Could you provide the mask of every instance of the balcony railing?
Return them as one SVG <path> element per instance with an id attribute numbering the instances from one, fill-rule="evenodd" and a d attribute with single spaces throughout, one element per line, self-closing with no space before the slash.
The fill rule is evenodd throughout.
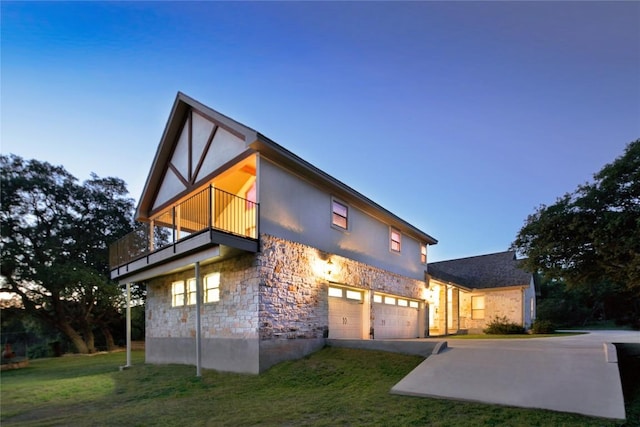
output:
<path id="1" fill-rule="evenodd" d="M 208 230 L 214 230 L 250 239 L 258 239 L 258 226 L 259 204 L 224 191 L 210 186 L 157 216 L 148 223 L 144 223 L 138 228 L 110 245 L 110 268 L 114 269 L 151 253 Z"/>

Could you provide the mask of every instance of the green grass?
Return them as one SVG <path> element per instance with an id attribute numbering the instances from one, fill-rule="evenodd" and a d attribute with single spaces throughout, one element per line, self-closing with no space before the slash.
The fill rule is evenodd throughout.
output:
<path id="1" fill-rule="evenodd" d="M 2 372 L 0 421 L 3 426 L 177 426 L 311 425 L 316 426 L 354 425 L 417 426 L 499 425 L 520 426 L 614 426 L 620 424 L 611 421 L 564 413 L 425 398 L 390 395 L 389 389 L 423 360 L 419 357 L 372 351 L 328 347 L 304 359 L 279 364 L 259 376 L 204 371 L 202 378 L 195 378 L 195 367 L 172 365 L 144 365 L 142 352 L 133 352 L 133 367 L 122 372 L 117 368 L 126 361 L 123 353 L 35 360 L 25 369 Z"/>

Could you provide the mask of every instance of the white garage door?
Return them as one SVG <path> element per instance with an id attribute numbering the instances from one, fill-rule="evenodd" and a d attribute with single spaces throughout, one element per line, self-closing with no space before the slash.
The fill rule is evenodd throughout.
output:
<path id="1" fill-rule="evenodd" d="M 378 294 L 374 294 L 374 312 L 375 316 L 374 329 L 375 339 L 391 338 L 416 338 L 420 336 L 419 331 L 419 302 L 400 297 Z"/>
<path id="2" fill-rule="evenodd" d="M 362 339 L 363 300 L 363 292 L 332 286 L 329 289 L 329 338 L 338 339 Z"/>

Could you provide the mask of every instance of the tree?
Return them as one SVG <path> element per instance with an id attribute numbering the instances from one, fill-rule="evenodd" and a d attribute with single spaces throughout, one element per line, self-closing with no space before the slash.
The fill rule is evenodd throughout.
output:
<path id="1" fill-rule="evenodd" d="M 26 161 L 19 157 L 2 155 L 0 159 L 0 177 L 2 184 L 0 215 L 0 245 L 2 285 L 1 291 L 18 295 L 26 311 L 53 326 L 68 338 L 81 354 L 95 351 L 94 330 L 101 330 L 108 344 L 114 342 L 106 326 L 122 302 L 122 294 L 116 285 L 108 279 L 108 244 L 132 229 L 133 200 L 127 197 L 126 183 L 117 178 L 99 178 L 94 174 L 82 184 L 62 167 L 35 160 Z"/>
<path id="2" fill-rule="evenodd" d="M 567 193 L 550 206 L 542 205 L 527 219 L 511 247 L 527 257 L 523 262 L 529 271 L 542 273 L 546 278 L 562 280 L 570 287 L 590 288 L 607 286 L 620 292 L 625 292 L 637 302 L 640 295 L 640 139 L 629 144 L 621 156 L 594 175 L 594 181 L 580 186 L 572 193 Z"/>

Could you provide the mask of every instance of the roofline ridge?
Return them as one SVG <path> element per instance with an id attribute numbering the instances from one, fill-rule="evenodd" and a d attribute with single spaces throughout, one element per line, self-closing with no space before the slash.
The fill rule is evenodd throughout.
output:
<path id="1" fill-rule="evenodd" d="M 453 258 L 451 259 L 427 263 L 430 264 L 435 264 L 449 262 L 454 261 L 458 261 L 476 258 L 492 256 L 510 253 L 516 254 L 516 251 L 510 250 L 506 250 L 506 251 L 484 254 L 458 258 Z"/>

